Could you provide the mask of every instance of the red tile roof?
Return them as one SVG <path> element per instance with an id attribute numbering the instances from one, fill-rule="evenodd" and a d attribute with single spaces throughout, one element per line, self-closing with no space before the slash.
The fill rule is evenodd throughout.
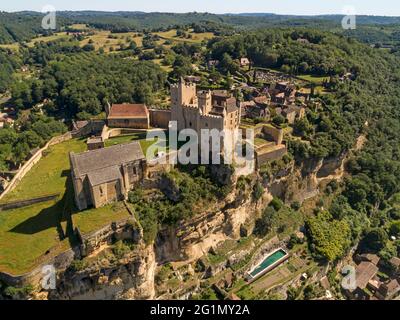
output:
<path id="1" fill-rule="evenodd" d="M 148 109 L 146 105 L 144 104 L 113 104 L 111 108 L 110 114 L 108 116 L 109 119 L 116 118 L 147 118 L 149 115 Z"/>

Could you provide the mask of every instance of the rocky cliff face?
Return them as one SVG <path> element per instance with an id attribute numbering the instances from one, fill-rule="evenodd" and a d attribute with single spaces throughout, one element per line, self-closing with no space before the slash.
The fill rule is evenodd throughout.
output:
<path id="1" fill-rule="evenodd" d="M 219 206 L 189 221 L 182 224 L 175 228 L 165 228 L 159 234 L 155 246 L 156 258 L 159 263 L 174 261 L 193 261 L 199 258 L 208 252 L 210 248 L 228 239 L 238 239 L 245 233 L 251 233 L 253 227 L 256 219 L 259 215 L 259 209 L 264 207 L 273 199 L 267 190 L 261 200 L 257 202 L 252 201 L 251 195 L 241 200 L 237 193 L 233 193 Z"/>
<path id="2" fill-rule="evenodd" d="M 298 202 L 302 203 L 304 201 L 317 195 L 318 195 L 321 183 L 335 179 L 341 179 L 344 173 L 344 164 L 346 155 L 344 154 L 336 158 L 330 158 L 319 160 L 310 160 L 304 161 L 300 167 L 293 166 L 289 169 L 270 180 L 264 182 L 264 186 L 269 190 L 272 195 L 281 198 L 287 203 Z"/>
<path id="3" fill-rule="evenodd" d="M 57 290 L 50 292 L 49 299 L 66 299 L 70 300 L 79 299 L 87 300 L 98 299 L 150 299 L 154 297 L 154 283 L 155 257 L 153 248 L 150 246 L 145 246 L 141 245 L 135 250 L 121 259 L 112 263 L 106 257 L 96 265 L 96 263 L 83 270 L 77 272 L 67 271 L 61 275 L 57 282 Z"/>

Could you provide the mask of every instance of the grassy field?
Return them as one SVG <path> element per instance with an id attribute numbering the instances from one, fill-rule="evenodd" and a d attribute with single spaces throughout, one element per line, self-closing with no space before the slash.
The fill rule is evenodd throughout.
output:
<path id="1" fill-rule="evenodd" d="M 43 41 L 44 42 L 48 42 L 64 38 L 68 39 L 67 38 L 69 37 L 66 32 L 60 32 L 53 35 L 47 36 L 41 36 L 37 38 L 33 39 L 29 42 L 26 44 L 30 47 L 32 47 L 36 44 L 35 43 Z"/>
<path id="2" fill-rule="evenodd" d="M 177 29 L 173 29 L 168 31 L 162 32 L 158 32 L 154 34 L 156 34 L 162 38 L 162 39 L 169 40 L 176 42 L 200 43 L 204 40 L 208 40 L 213 38 L 214 34 L 210 32 L 202 33 L 195 33 L 194 34 L 193 29 L 186 33 L 191 35 L 191 38 L 185 38 L 177 37 Z"/>
<path id="3" fill-rule="evenodd" d="M 87 45 L 91 39 L 96 50 L 98 50 L 103 47 L 106 52 L 110 52 L 110 48 L 119 49 L 121 44 L 127 45 L 130 39 L 134 40 L 138 47 L 142 47 L 142 41 L 143 37 L 139 37 L 136 33 L 132 32 L 112 34 L 110 31 L 98 31 L 93 35 L 89 36 L 85 39 L 80 42 L 81 46 Z M 111 36 L 117 39 L 109 38 Z"/>
<path id="4" fill-rule="evenodd" d="M 0 44 L 0 48 L 6 49 L 10 49 L 14 51 L 18 51 L 20 47 L 19 43 L 13 43 L 11 44 Z"/>
<path id="5" fill-rule="evenodd" d="M 300 75 L 302 76 L 297 76 L 297 78 L 320 85 L 325 81 L 329 81 L 330 79 L 330 77 L 323 76 L 305 75 Z"/>
<path id="6" fill-rule="evenodd" d="M 68 151 L 80 152 L 86 149 L 84 140 L 71 140 L 51 147 L 48 154 L 39 161 L 12 192 L 5 197 L 2 202 L 13 201 L 46 195 L 50 193 L 61 193 L 58 199 L 18 209 L 0 212 L 0 270 L 14 274 L 20 274 L 29 271 L 44 259 L 57 254 L 69 247 L 68 239 L 60 241 L 60 235 L 63 228 L 63 214 L 65 203 L 65 196 L 67 185 L 67 178 L 69 174 L 69 166 Z"/>
<path id="7" fill-rule="evenodd" d="M 86 30 L 90 28 L 85 24 L 71 24 L 73 25 L 69 26 L 69 28 L 76 30 Z"/>
<path id="8" fill-rule="evenodd" d="M 160 65 L 161 69 L 168 73 L 172 71 L 173 69 L 173 67 L 171 66 L 166 66 L 162 64 L 163 59 L 154 59 L 156 60 L 151 60 L 155 63 L 159 65 Z"/>

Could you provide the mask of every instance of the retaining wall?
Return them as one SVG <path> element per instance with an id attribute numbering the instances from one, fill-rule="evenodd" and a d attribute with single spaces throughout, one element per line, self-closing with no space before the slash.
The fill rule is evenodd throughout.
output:
<path id="1" fill-rule="evenodd" d="M 0 205 L 0 211 L 2 211 L 14 209 L 28 206 L 34 204 L 49 201 L 55 199 L 60 195 L 58 194 L 51 194 L 53 195 L 49 195 L 30 199 L 26 200 L 17 201 L 1 204 Z"/>

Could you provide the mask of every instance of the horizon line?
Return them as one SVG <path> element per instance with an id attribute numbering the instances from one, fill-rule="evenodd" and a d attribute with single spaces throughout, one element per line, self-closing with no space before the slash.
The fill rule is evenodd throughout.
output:
<path id="1" fill-rule="evenodd" d="M 157 11 L 143 11 L 139 10 L 135 11 L 129 10 L 107 10 L 85 9 L 80 10 L 57 10 L 54 12 L 90 12 L 113 13 L 137 13 L 150 14 L 154 13 L 165 14 L 185 14 L 196 13 L 201 14 L 224 15 L 270 15 L 281 16 L 304 17 L 308 17 L 331 16 L 347 16 L 343 13 L 326 13 L 304 14 L 283 13 L 263 12 L 264 11 L 256 12 L 230 12 L 220 13 L 205 11 L 195 11 L 179 12 Z M 400 15 L 384 15 L 362 14 L 356 14 L 355 16 L 375 17 L 396 18 L 400 18 Z M 30 12 L 34 13 L 43 14 L 43 12 L 34 10 L 28 10 L 6 11 L 0 10 L 1 13 L 19 13 Z"/>

